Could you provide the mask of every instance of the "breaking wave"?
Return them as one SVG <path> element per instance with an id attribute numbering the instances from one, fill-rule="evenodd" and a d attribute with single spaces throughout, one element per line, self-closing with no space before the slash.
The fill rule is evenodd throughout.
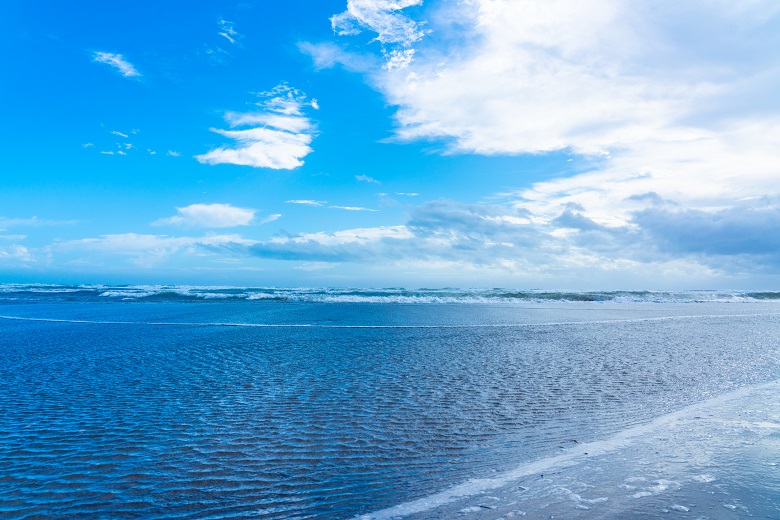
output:
<path id="1" fill-rule="evenodd" d="M 487 289 L 423 288 L 417 289 L 395 288 L 298 288 L 157 285 L 64 285 L 39 284 L 1 284 L 0 289 L 0 300 L 159 301 L 265 301 L 327 303 L 388 303 L 411 304 L 440 303 L 454 304 L 461 303 L 502 303 L 589 302 L 646 303 L 693 303 L 716 302 L 720 303 L 780 300 L 780 292 L 720 291 L 711 290 L 699 291 L 571 291 L 517 290 L 497 288 Z"/>

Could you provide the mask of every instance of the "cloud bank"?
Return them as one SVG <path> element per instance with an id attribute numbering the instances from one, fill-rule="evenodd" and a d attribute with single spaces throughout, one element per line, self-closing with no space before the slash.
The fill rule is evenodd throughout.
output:
<path id="1" fill-rule="evenodd" d="M 507 226 L 505 234 L 476 237 L 447 226 L 451 237 L 460 236 L 451 250 L 468 260 L 481 242 L 495 259 L 534 258 L 547 247 L 559 252 L 559 265 L 588 264 L 600 269 L 603 265 L 686 262 L 703 270 L 743 272 L 750 264 L 761 270 L 778 268 L 776 239 L 771 229 L 780 188 L 777 182 L 780 135 L 780 75 L 774 50 L 780 42 L 780 4 L 766 0 L 743 2 L 693 0 L 684 4 L 610 0 L 567 1 L 485 0 L 427 5 L 429 9 L 408 10 L 419 3 L 367 1 L 348 5 L 347 11 L 332 20 L 337 33 L 344 37 L 370 30 L 378 40 L 414 52 L 414 59 L 400 67 L 374 67 L 361 73 L 395 107 L 396 141 L 437 141 L 448 154 L 569 156 L 578 172 L 501 194 L 508 208 L 531 219 L 528 224 Z M 347 50 L 310 44 L 304 49 L 320 68 L 356 61 Z M 500 253 L 494 244 L 511 244 L 515 254 Z M 393 23 L 380 24 L 373 18 L 392 13 Z M 485 219 L 471 218 L 471 224 L 480 228 Z M 530 232 L 541 241 L 525 244 Z M 529 261 L 526 269 L 546 269 Z"/>

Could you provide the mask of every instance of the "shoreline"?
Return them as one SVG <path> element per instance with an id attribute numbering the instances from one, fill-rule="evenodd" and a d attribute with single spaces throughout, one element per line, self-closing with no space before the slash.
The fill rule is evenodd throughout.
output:
<path id="1" fill-rule="evenodd" d="M 548 515 L 553 511 L 570 517 L 577 512 L 599 509 L 599 514 L 620 514 L 628 506 L 642 506 L 641 498 L 661 495 L 668 490 L 678 491 L 684 487 L 681 481 L 706 486 L 712 482 L 722 485 L 724 476 L 718 476 L 718 465 L 703 460 L 702 454 L 711 460 L 728 451 L 739 451 L 747 438 L 758 444 L 776 442 L 780 437 L 780 380 L 738 389 L 661 416 L 647 423 L 626 429 L 606 439 L 580 444 L 559 455 L 528 462 L 492 478 L 473 479 L 432 495 L 353 518 L 361 520 L 387 520 L 397 518 L 494 518 L 544 514 Z M 612 475 L 647 472 L 653 465 L 669 478 L 658 478 L 653 482 L 642 476 L 626 477 L 630 482 L 651 484 L 642 491 L 641 486 L 609 479 L 598 486 L 581 482 L 594 498 L 586 498 L 561 483 L 583 480 L 582 472 L 604 473 L 608 468 Z M 593 496 L 592 490 L 597 487 L 621 490 L 637 503 L 623 505 L 620 511 L 610 511 L 624 496 Z M 768 466 L 777 469 L 775 486 L 780 483 L 780 452 L 774 451 L 775 459 L 767 461 Z M 661 469 L 671 459 L 681 459 L 680 451 L 695 455 L 688 461 L 676 460 L 671 464 L 678 467 Z M 665 511 L 688 511 L 697 504 L 685 505 L 673 503 Z M 738 505 L 732 509 L 724 502 L 723 513 L 734 512 L 747 506 Z M 641 456 L 645 452 L 654 454 L 654 460 L 650 461 Z M 709 473 L 696 472 L 699 466 L 707 466 Z M 675 441 L 674 446 L 669 445 L 670 438 Z M 748 467 L 748 461 L 741 461 Z"/>

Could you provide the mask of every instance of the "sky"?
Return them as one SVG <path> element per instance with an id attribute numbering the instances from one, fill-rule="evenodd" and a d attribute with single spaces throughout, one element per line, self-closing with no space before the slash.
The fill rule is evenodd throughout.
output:
<path id="1" fill-rule="evenodd" d="M 495 287 L 535 289 L 779 289 L 780 281 L 780 4 L 774 0 L 403 0 L 76 2 L 9 0 L 0 4 L 0 44 L 2 109 L 0 187 L 0 282 L 366 287 Z"/>

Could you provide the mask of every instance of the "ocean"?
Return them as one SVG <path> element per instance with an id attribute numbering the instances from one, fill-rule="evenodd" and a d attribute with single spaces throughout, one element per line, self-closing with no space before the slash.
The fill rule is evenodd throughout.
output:
<path id="1" fill-rule="evenodd" d="M 398 518 L 549 518 L 667 518 L 670 513 L 692 518 L 780 518 L 780 388 L 780 293 L 725 291 L 665 292 L 555 292 L 494 289 L 308 289 L 157 286 L 76 286 L 7 284 L 0 286 L 0 503 L 1 518 Z"/>

